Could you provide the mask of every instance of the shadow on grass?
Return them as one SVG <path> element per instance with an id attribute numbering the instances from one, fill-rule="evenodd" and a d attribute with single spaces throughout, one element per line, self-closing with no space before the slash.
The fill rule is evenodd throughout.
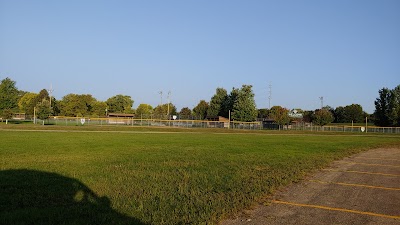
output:
<path id="1" fill-rule="evenodd" d="M 109 199 L 106 197 L 99 197 L 85 185 L 76 179 L 70 178 L 54 173 L 24 169 L 22 170 L 10 170 L 0 171 L 0 224 L 76 224 L 74 225 L 93 224 L 99 225 L 106 224 L 142 224 L 139 219 L 132 218 L 117 212 L 111 208 Z"/>

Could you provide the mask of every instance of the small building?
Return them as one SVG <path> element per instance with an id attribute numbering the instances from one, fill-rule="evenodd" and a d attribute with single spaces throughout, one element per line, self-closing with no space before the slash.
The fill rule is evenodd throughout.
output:
<path id="1" fill-rule="evenodd" d="M 263 118 L 262 121 L 262 125 L 263 129 L 276 130 L 280 129 L 279 128 L 279 126 L 274 119 Z"/>
<path id="2" fill-rule="evenodd" d="M 117 113 L 110 113 L 107 115 L 108 119 L 108 123 L 111 124 L 127 124 L 125 125 L 131 124 L 132 120 L 135 116 L 135 114 L 131 114 Z"/>
<path id="3" fill-rule="evenodd" d="M 229 119 L 221 116 L 207 116 L 206 119 L 208 121 L 207 124 L 208 127 L 221 128 L 229 128 Z"/>
<path id="4" fill-rule="evenodd" d="M 12 119 L 15 120 L 26 120 L 26 114 L 24 113 L 14 113 Z"/>

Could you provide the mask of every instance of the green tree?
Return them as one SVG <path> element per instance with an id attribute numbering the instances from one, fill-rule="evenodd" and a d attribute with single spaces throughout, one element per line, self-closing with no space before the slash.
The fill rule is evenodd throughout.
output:
<path id="1" fill-rule="evenodd" d="M 25 93 L 19 101 L 18 104 L 20 110 L 28 115 L 33 115 L 34 113 L 34 107 L 35 107 L 37 103 L 36 101 L 38 94 L 29 92 L 27 93 Z"/>
<path id="2" fill-rule="evenodd" d="M 60 115 L 61 110 L 60 107 L 60 101 L 58 100 L 53 97 L 52 98 L 51 104 L 52 110 L 52 114 L 56 116 Z"/>
<path id="3" fill-rule="evenodd" d="M 364 117 L 365 113 L 362 108 L 361 105 L 357 104 L 353 104 L 344 107 L 344 117 L 345 117 L 344 121 L 350 123 L 350 122 L 361 123 L 364 121 Z"/>
<path id="4" fill-rule="evenodd" d="M 11 109 L 3 109 L 1 115 L 2 119 L 7 119 L 5 120 L 12 119 L 13 115 L 13 113 Z"/>
<path id="5" fill-rule="evenodd" d="M 254 94 L 252 90 L 252 85 L 242 85 L 242 87 L 238 92 L 235 103 L 234 102 L 232 113 L 232 117 L 234 120 L 247 122 L 251 122 L 256 120 L 258 114 L 254 98 Z"/>
<path id="6" fill-rule="evenodd" d="M 289 110 L 280 106 L 273 106 L 270 110 L 269 118 L 270 117 L 272 119 L 279 125 L 279 129 L 284 125 L 289 123 L 290 122 L 290 118 L 288 114 L 289 112 Z"/>
<path id="7" fill-rule="evenodd" d="M 130 96 L 124 95 L 119 94 L 108 99 L 107 100 L 106 102 L 108 106 L 108 112 L 113 113 L 133 113 L 133 111 L 132 107 L 134 102 L 131 98 Z"/>
<path id="8" fill-rule="evenodd" d="M 379 97 L 375 101 L 375 110 L 374 115 L 375 119 L 374 123 L 379 126 L 398 126 L 400 122 L 400 115 L 399 117 L 400 111 L 400 85 L 395 88 L 396 89 L 391 90 L 387 88 L 382 88 L 379 92 Z"/>
<path id="9" fill-rule="evenodd" d="M 314 114 L 313 123 L 317 124 L 315 125 L 323 126 L 330 123 L 334 121 L 333 115 L 329 110 L 323 109 L 317 109 Z"/>
<path id="10" fill-rule="evenodd" d="M 91 103 L 91 115 L 97 117 L 102 117 L 106 116 L 106 114 L 107 104 L 105 102 L 101 101 L 98 101 L 96 100 Z"/>
<path id="11" fill-rule="evenodd" d="M 269 109 L 258 109 L 258 116 L 256 117 L 261 118 L 268 118 L 270 112 Z"/>
<path id="12" fill-rule="evenodd" d="M 205 100 L 200 100 L 200 101 L 197 106 L 193 108 L 193 113 L 196 118 L 197 119 L 204 120 L 206 118 L 209 105 Z"/>
<path id="13" fill-rule="evenodd" d="M 36 98 L 36 104 L 39 104 L 37 103 L 42 102 L 43 99 L 50 100 L 49 94 L 47 90 L 46 89 L 42 89 L 38 94 Z"/>
<path id="14" fill-rule="evenodd" d="M 136 112 L 137 116 L 140 116 L 142 118 L 150 118 L 150 115 L 153 114 L 153 107 L 151 105 L 147 104 L 141 104 L 137 107 Z"/>
<path id="15" fill-rule="evenodd" d="M 20 93 L 16 86 L 16 82 L 7 77 L 8 78 L 3 79 L 0 84 L 0 111 L 2 111 L 6 109 L 13 110 L 13 109 L 17 109 L 18 105 L 18 101 L 20 97 Z"/>
<path id="16" fill-rule="evenodd" d="M 337 107 L 336 107 L 334 111 L 334 122 L 337 123 L 345 123 L 346 121 L 345 108 L 341 106 Z"/>
<path id="17" fill-rule="evenodd" d="M 303 122 L 309 123 L 312 122 L 312 121 L 314 117 L 314 111 L 308 110 L 304 111 L 303 112 Z"/>
<path id="18" fill-rule="evenodd" d="M 394 105 L 395 107 L 394 114 L 396 115 L 393 117 L 397 118 L 395 120 L 395 124 L 396 126 L 400 126 L 400 85 L 397 86 L 393 89 L 395 101 Z"/>
<path id="19" fill-rule="evenodd" d="M 175 106 L 171 103 L 166 103 L 168 104 L 159 105 L 155 108 L 154 109 L 153 113 L 154 113 L 155 118 L 167 119 L 171 119 L 170 116 L 178 114 Z M 169 109 L 169 113 L 168 115 L 168 111 Z"/>
<path id="20" fill-rule="evenodd" d="M 230 93 L 227 97 L 226 100 L 223 104 L 223 109 L 221 115 L 222 116 L 228 118 L 229 116 L 229 111 L 230 111 L 232 115 L 232 113 L 234 110 L 234 105 L 237 101 L 238 96 L 240 91 L 238 88 L 232 88 L 231 92 Z"/>
<path id="21" fill-rule="evenodd" d="M 81 99 L 82 95 L 73 94 L 69 94 L 65 96 L 64 96 L 60 102 L 60 114 L 66 116 L 74 116 L 72 117 L 79 116 L 83 116 L 88 115 L 88 109 L 85 101 Z"/>
<path id="22" fill-rule="evenodd" d="M 43 120 L 48 119 L 52 112 L 50 105 L 50 101 L 44 98 L 43 100 L 36 105 L 36 114 L 38 118 L 39 119 Z"/>
<path id="23" fill-rule="evenodd" d="M 224 109 L 228 97 L 227 92 L 224 88 L 217 88 L 216 91 L 215 95 L 211 98 L 207 112 L 207 116 L 224 116 Z"/>
<path id="24" fill-rule="evenodd" d="M 192 110 L 190 108 L 186 107 L 185 107 L 181 109 L 179 113 L 179 119 L 190 119 L 192 115 Z"/>

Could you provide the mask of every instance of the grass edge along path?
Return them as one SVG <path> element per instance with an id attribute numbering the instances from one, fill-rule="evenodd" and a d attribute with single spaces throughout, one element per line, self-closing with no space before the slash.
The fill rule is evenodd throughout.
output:
<path id="1" fill-rule="evenodd" d="M 113 210 L 145 224 L 215 224 L 219 221 L 249 207 L 257 201 L 288 183 L 298 181 L 307 173 L 326 166 L 333 161 L 366 149 L 386 145 L 400 144 L 397 137 L 375 136 L 333 136 L 329 135 L 305 136 L 235 134 L 217 135 L 209 133 L 90 133 L 70 132 L 66 133 L 52 132 L 11 132 L 0 129 L 0 173 L 8 170 L 24 169 L 56 173 L 71 179 L 75 179 L 87 186 L 95 195 L 108 198 Z M 36 211 L 32 209 L 17 209 L 16 212 L 23 210 L 26 215 L 34 215 Z M 64 205 L 55 204 L 52 210 L 66 210 Z M 0 210 L 2 216 L 13 218 L 14 214 Z M 65 219 L 60 214 L 53 213 L 54 221 Z"/>

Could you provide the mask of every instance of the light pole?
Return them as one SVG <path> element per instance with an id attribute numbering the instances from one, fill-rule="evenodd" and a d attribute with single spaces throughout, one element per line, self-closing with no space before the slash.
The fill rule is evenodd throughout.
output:
<path id="1" fill-rule="evenodd" d="M 323 107 L 323 96 L 319 97 L 319 98 L 321 102 L 321 110 Z"/>
<path id="2" fill-rule="evenodd" d="M 34 107 L 34 124 L 36 124 L 36 107 Z"/>

